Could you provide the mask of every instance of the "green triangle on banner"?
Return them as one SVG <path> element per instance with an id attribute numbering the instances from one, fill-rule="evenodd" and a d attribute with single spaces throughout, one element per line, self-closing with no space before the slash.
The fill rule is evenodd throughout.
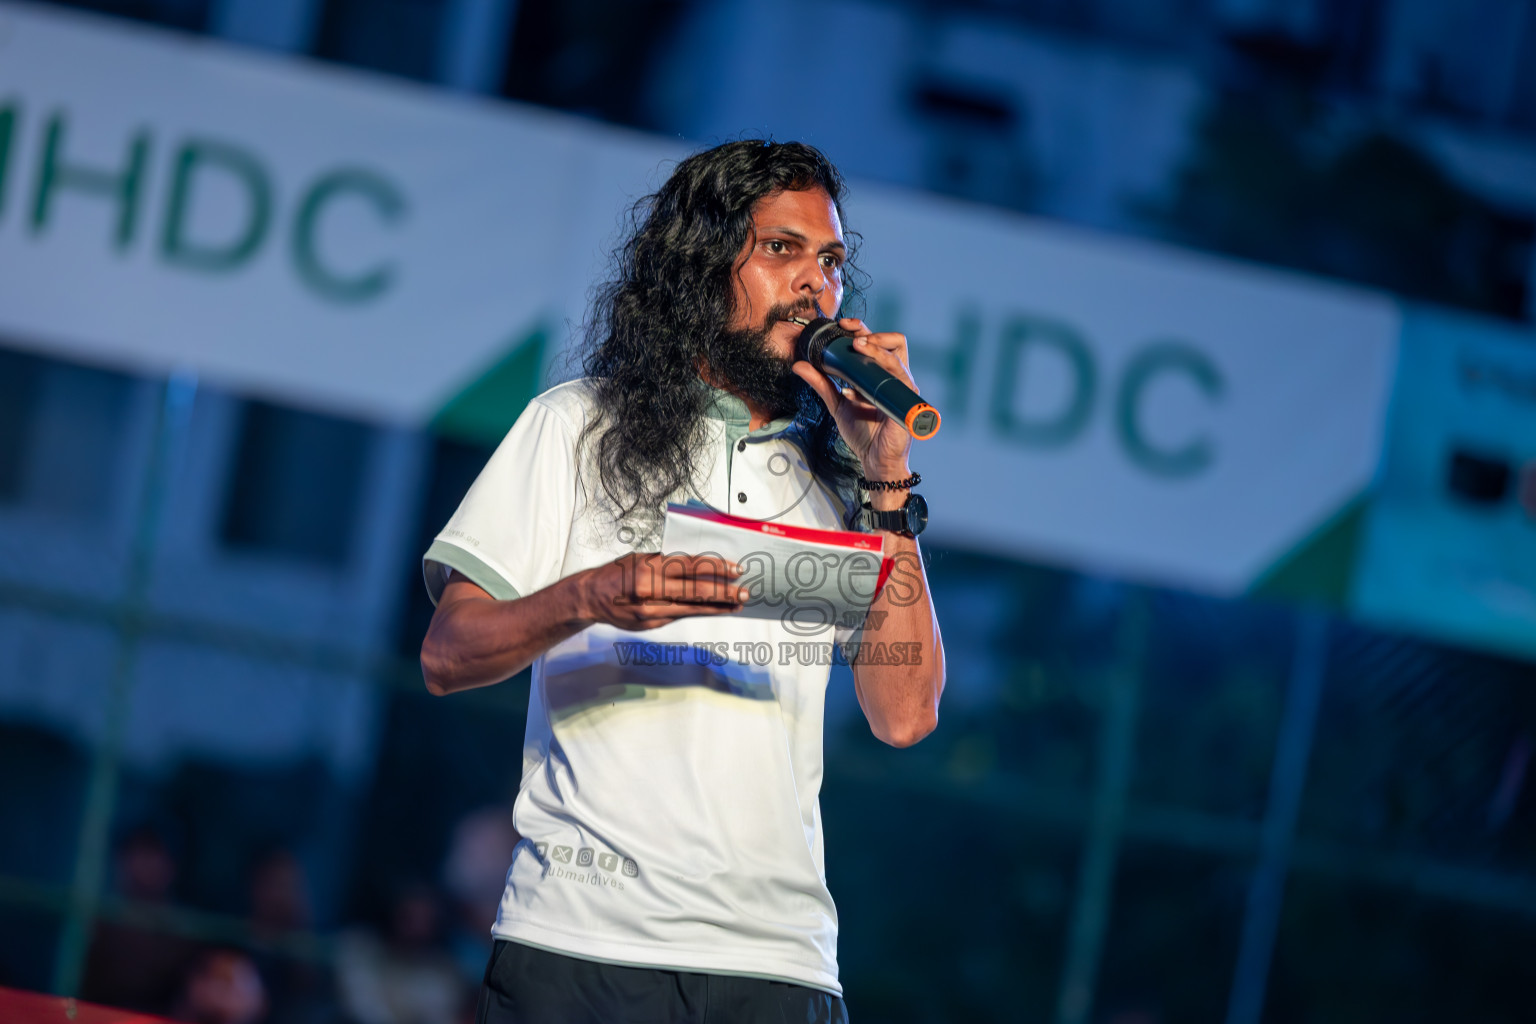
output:
<path id="1" fill-rule="evenodd" d="M 1249 590 L 1250 596 L 1342 608 L 1348 603 L 1359 541 L 1369 503 L 1364 497 L 1358 497 L 1348 503 L 1321 526 L 1267 569 Z"/>
<path id="2" fill-rule="evenodd" d="M 502 439 L 531 399 L 541 392 L 543 365 L 549 334 L 545 324 L 539 323 L 512 343 L 508 351 L 492 366 L 443 405 L 431 421 L 430 428 L 439 435 L 470 443 L 494 445 Z"/>

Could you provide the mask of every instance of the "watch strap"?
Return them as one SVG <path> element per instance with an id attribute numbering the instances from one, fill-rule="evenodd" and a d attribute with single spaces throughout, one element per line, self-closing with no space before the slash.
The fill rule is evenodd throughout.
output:
<path id="1" fill-rule="evenodd" d="M 911 499 L 908 502 L 893 510 L 875 510 L 868 501 L 862 503 L 866 523 L 871 529 L 888 531 L 915 538 L 916 532 L 912 528 L 909 510 Z"/>

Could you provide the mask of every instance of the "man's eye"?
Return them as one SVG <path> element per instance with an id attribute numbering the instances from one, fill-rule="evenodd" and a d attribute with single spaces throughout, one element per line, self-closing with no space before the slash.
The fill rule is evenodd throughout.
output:
<path id="1" fill-rule="evenodd" d="M 787 250 L 787 244 L 781 240 L 768 240 L 765 244 L 769 251 L 776 254 L 782 253 Z"/>
<path id="2" fill-rule="evenodd" d="M 830 254 L 823 254 L 822 259 L 822 263 L 824 267 L 835 270 L 840 268 L 842 264 L 842 260 L 837 256 Z"/>

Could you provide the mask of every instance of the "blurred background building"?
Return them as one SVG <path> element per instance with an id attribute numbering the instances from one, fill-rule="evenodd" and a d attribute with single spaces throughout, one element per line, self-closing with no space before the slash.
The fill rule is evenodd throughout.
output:
<path id="1" fill-rule="evenodd" d="M 850 1013 L 859 1021 L 1252 1022 L 1529 1021 L 1533 1001 L 1522 969 L 1536 938 L 1536 353 L 1536 7 L 1527 0 L 864 0 L 97 0 L 0 6 L 0 982 L 198 1018 L 210 986 L 238 993 L 230 1020 L 400 1022 L 468 1019 L 510 844 L 505 812 L 518 781 L 527 678 L 437 701 L 424 693 L 415 656 L 429 615 L 418 559 L 527 398 L 552 379 L 622 210 L 687 150 L 738 137 L 799 138 L 822 147 L 854 182 L 849 223 L 865 235 L 870 320 L 911 333 L 917 373 L 946 400 L 946 459 L 915 458 L 935 512 L 930 568 L 952 668 L 940 730 L 914 750 L 890 751 L 868 736 L 843 672 L 833 675 L 823 809 Z M 420 304 L 334 335 L 380 342 L 334 354 L 324 326 L 391 286 L 392 263 L 371 264 L 381 232 L 428 221 L 420 193 L 390 184 L 391 153 L 438 193 L 487 197 L 407 238 L 436 260 Z M 216 275 L 246 262 L 270 290 L 298 279 L 319 312 L 299 314 Z M 314 96 L 359 122 L 353 151 L 303 126 Z M 565 211 L 579 246 L 548 221 L 521 221 L 509 192 Z M 150 254 L 211 290 L 194 304 L 149 271 Z M 455 255 L 482 215 L 507 249 Z M 1021 460 L 1005 485 L 972 472 L 998 450 Z M 293 156 L 234 145 L 282 129 Z M 1231 427 L 1214 456 L 1189 438 Z"/>

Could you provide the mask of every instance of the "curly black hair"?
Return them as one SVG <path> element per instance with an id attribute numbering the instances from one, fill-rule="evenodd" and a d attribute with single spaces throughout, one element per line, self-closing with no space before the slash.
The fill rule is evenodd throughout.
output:
<path id="1" fill-rule="evenodd" d="M 835 167 L 814 146 L 742 139 L 686 157 L 658 191 L 639 200 L 630 210 L 630 234 L 614 252 L 615 277 L 597 289 L 580 364 L 595 391 L 596 411 L 582 435 L 582 443 L 595 442 L 594 466 L 618 519 L 656 523 L 667 498 L 694 481 L 695 463 L 705 436 L 700 427 L 712 395 L 698 377 L 715 340 L 726 331 L 734 312 L 736 262 L 752 228 L 752 209 L 759 200 L 781 192 L 821 189 L 830 196 L 841 222 L 845 184 Z M 859 464 L 838 433 L 834 420 L 814 390 L 802 387 L 794 420 L 812 472 L 841 497 L 850 526 L 859 507 L 853 497 Z M 858 296 L 858 273 L 852 262 L 857 235 L 848 232 L 849 258 L 844 268 L 846 296 Z"/>

